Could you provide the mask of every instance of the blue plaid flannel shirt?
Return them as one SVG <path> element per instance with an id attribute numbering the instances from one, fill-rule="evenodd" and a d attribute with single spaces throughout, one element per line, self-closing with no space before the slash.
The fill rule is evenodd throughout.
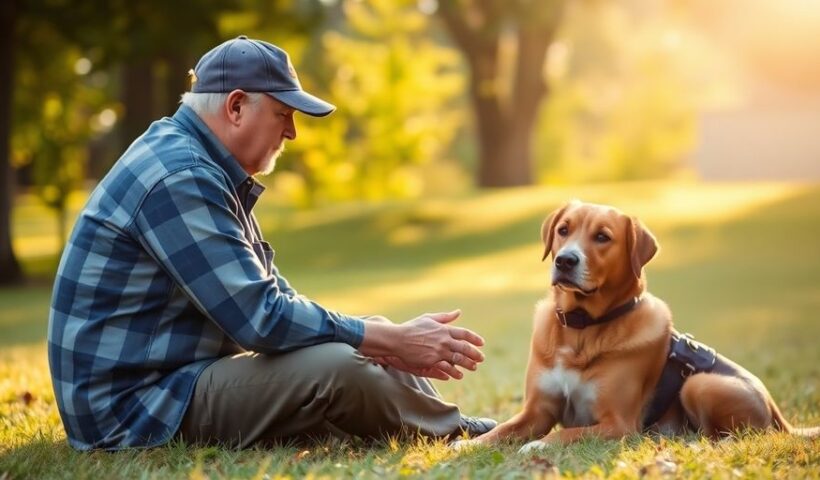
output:
<path id="1" fill-rule="evenodd" d="M 157 120 L 126 151 L 92 193 L 78 219 L 61 259 L 55 282 L 49 320 L 48 355 L 56 401 L 71 446 L 81 450 L 157 446 L 170 440 L 179 427 L 199 375 L 207 366 L 223 356 L 248 351 L 272 354 L 326 342 L 342 342 L 358 347 L 365 331 L 362 319 L 330 311 L 296 293 L 273 265 L 273 252 L 263 238 L 251 210 L 264 187 L 249 177 L 193 110 L 183 104 L 173 117 Z"/>

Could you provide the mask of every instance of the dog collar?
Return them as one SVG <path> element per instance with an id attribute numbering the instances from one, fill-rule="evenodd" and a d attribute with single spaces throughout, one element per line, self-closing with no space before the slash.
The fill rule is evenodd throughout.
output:
<path id="1" fill-rule="evenodd" d="M 598 318 L 591 317 L 586 310 L 579 308 L 566 312 L 556 306 L 555 310 L 556 316 L 560 323 L 565 327 L 570 327 L 576 329 L 583 329 L 589 326 L 601 324 L 615 319 L 629 312 L 638 306 L 643 299 L 639 297 L 633 297 L 631 300 L 611 310 Z"/>

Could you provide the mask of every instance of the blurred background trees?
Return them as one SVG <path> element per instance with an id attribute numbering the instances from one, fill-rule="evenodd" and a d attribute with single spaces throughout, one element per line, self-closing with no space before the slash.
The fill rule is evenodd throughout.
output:
<path id="1" fill-rule="evenodd" d="M 324 119 L 299 118 L 297 141 L 290 144 L 269 184 L 283 201 L 302 208 L 349 199 L 379 200 L 466 191 L 472 188 L 688 176 L 731 155 L 698 140 L 718 137 L 738 126 L 722 117 L 710 120 L 703 112 L 738 104 L 741 68 L 731 68 L 721 42 L 744 53 L 769 80 L 755 83 L 766 105 L 773 105 L 771 91 L 784 98 L 780 85 L 799 83 L 803 91 L 818 92 L 817 62 L 809 46 L 817 39 L 819 9 L 791 0 L 775 8 L 762 0 L 732 1 L 744 15 L 733 15 L 707 1 L 625 0 L 617 3 L 594 0 L 221 0 L 139 1 L 5 0 L 0 6 L 0 281 L 15 282 L 20 276 L 11 241 L 10 217 L 16 193 L 33 193 L 54 210 L 61 234 L 66 235 L 66 202 L 72 192 L 92 185 L 151 121 L 176 111 L 179 95 L 188 88 L 186 73 L 200 55 L 219 42 L 243 34 L 271 41 L 289 51 L 305 88 L 336 103 L 339 111 Z M 778 42 L 761 41 L 755 33 L 766 28 L 778 32 Z M 792 158 L 815 150 L 797 138 Z M 793 105 L 808 106 L 807 97 L 790 97 Z M 799 32 L 789 44 L 789 27 Z"/>
<path id="2" fill-rule="evenodd" d="M 479 146 L 477 181 L 479 186 L 514 186 L 531 184 L 533 179 L 531 137 L 542 100 L 548 92 L 544 68 L 550 46 L 554 40 L 565 9 L 566 0 L 466 0 L 439 2 L 438 11 L 455 43 L 462 52 L 470 68 L 470 97 L 477 127 L 475 136 Z"/>
<path id="3" fill-rule="evenodd" d="M 15 55 L 14 32 L 16 13 L 16 5 L 12 2 L 1 2 L 0 7 L 0 283 L 12 284 L 18 281 L 23 274 L 14 251 L 11 234 L 11 214 L 14 192 L 13 173 L 9 159 L 12 109 L 11 102 L 14 86 L 14 74 L 13 67 Z"/>

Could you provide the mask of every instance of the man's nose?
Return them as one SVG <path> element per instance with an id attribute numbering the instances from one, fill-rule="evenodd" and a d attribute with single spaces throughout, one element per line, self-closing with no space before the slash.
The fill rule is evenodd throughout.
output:
<path id="1" fill-rule="evenodd" d="M 284 131 L 284 136 L 289 140 L 295 140 L 296 136 L 296 130 L 295 123 L 293 115 L 289 115 Z"/>

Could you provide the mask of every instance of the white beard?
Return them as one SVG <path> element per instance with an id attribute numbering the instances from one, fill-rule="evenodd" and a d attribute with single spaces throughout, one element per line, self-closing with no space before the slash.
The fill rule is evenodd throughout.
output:
<path id="1" fill-rule="evenodd" d="M 267 175 L 273 172 L 275 168 L 278 157 L 284 152 L 285 146 L 284 141 L 280 146 L 270 157 L 262 166 L 261 170 L 259 171 L 258 175 Z"/>

